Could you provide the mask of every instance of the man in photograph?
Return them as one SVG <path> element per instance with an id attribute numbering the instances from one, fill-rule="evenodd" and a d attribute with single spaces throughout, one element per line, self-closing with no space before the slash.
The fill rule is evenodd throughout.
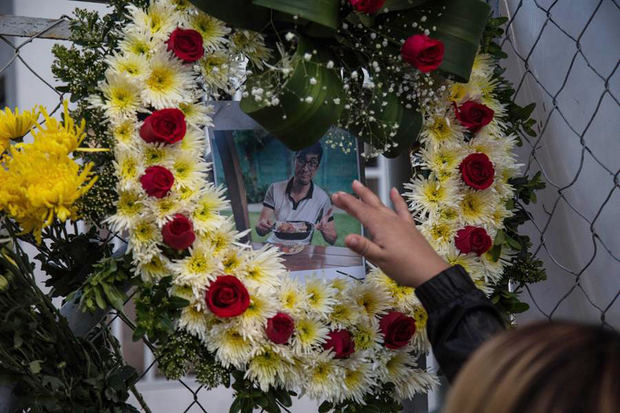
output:
<path id="1" fill-rule="evenodd" d="M 333 208 L 329 197 L 325 191 L 313 182 L 321 161 L 323 150 L 320 143 L 316 143 L 295 153 L 294 168 L 294 174 L 290 179 L 271 184 L 266 192 L 260 216 L 256 226 L 257 233 L 262 236 L 274 230 L 275 223 L 302 221 L 308 222 L 314 225 L 314 229 L 320 231 L 325 241 L 333 246 L 337 239 L 337 231 L 334 223 Z M 307 237 L 296 242 L 306 244 L 311 242 L 315 230 L 311 230 Z M 279 239 L 273 232 L 267 241 L 271 243 L 281 243 L 286 241 Z M 289 225 L 292 230 L 296 227 Z"/>

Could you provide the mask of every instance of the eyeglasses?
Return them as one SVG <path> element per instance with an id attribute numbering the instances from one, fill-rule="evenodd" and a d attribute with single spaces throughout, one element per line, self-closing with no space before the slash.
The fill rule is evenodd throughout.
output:
<path id="1" fill-rule="evenodd" d="M 307 160 L 301 157 L 296 157 L 296 161 L 299 166 L 303 168 L 307 165 L 310 169 L 314 169 L 318 168 L 319 163 L 318 160 L 314 159 Z"/>

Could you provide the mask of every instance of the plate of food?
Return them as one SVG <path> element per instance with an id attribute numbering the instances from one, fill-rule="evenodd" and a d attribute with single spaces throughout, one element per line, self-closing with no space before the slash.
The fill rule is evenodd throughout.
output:
<path id="1" fill-rule="evenodd" d="M 305 244 L 293 244 L 289 245 L 283 244 L 275 244 L 275 245 L 283 255 L 292 255 L 296 254 L 300 252 L 305 248 Z"/>
<path id="2" fill-rule="evenodd" d="M 309 236 L 313 228 L 313 224 L 309 222 L 305 221 L 279 221 L 275 223 L 274 229 L 274 233 L 277 238 L 284 240 L 303 240 Z"/>

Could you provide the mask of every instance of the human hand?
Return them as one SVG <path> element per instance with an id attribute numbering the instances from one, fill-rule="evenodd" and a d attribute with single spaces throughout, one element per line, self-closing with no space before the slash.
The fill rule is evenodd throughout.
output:
<path id="1" fill-rule="evenodd" d="M 327 227 L 329 220 L 332 216 L 333 208 L 329 208 L 325 214 L 321 219 L 316 225 L 315 228 L 320 231 L 324 231 Z"/>
<path id="2" fill-rule="evenodd" d="M 405 201 L 394 187 L 389 194 L 395 210 L 386 207 L 372 191 L 356 180 L 351 187 L 360 199 L 343 192 L 336 193 L 332 197 L 332 203 L 359 220 L 367 229 L 372 240 L 357 234 L 349 234 L 345 239 L 345 244 L 352 250 L 364 256 L 372 263 L 380 267 L 384 273 L 392 278 L 401 285 L 416 287 L 448 268 L 449 264 L 438 255 L 419 231 L 415 228 L 415 224 Z"/>
<path id="3" fill-rule="evenodd" d="M 267 218 L 265 219 L 260 219 L 257 223 L 256 228 L 258 233 L 262 236 L 266 234 L 272 230 L 274 223 L 271 219 Z"/>

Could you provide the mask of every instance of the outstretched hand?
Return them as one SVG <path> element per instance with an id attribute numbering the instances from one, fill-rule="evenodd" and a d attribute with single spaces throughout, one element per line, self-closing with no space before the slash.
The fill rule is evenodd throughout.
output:
<path id="1" fill-rule="evenodd" d="M 357 219 L 369 231 L 370 239 L 357 234 L 349 234 L 345 239 L 345 244 L 352 250 L 364 256 L 372 263 L 380 267 L 384 273 L 392 278 L 401 285 L 416 287 L 450 266 L 439 256 L 416 228 L 412 217 L 405 201 L 394 187 L 391 191 L 390 197 L 395 209 L 387 208 L 372 191 L 356 180 L 351 187 L 360 200 L 347 193 L 339 192 L 332 196 L 332 203 Z"/>

